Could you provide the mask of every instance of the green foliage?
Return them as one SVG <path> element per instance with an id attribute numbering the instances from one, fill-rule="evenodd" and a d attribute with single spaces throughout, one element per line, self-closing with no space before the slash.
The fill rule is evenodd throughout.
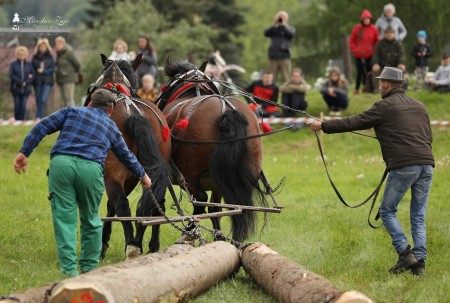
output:
<path id="1" fill-rule="evenodd" d="M 426 275 L 422 278 L 413 277 L 408 273 L 397 276 L 389 275 L 386 270 L 396 262 L 397 257 L 391 245 L 391 241 L 384 229 L 372 230 L 366 223 L 368 208 L 348 209 L 341 205 L 328 183 L 312 132 L 308 129 L 302 129 L 296 132 L 287 131 L 264 138 L 263 168 L 273 186 L 285 175 L 286 181 L 282 189 L 276 196 L 278 203 L 286 208 L 279 214 L 269 214 L 269 222 L 262 231 L 247 241 L 259 241 L 271 246 L 274 250 L 329 280 L 342 290 L 354 289 L 364 292 L 376 302 L 418 302 L 433 303 L 450 302 L 450 273 L 448 269 L 448 254 L 450 226 L 448 222 L 448 207 L 450 200 L 448 193 L 448 181 L 450 177 L 450 139 L 448 126 L 433 126 L 433 149 L 436 165 L 427 213 L 428 255 Z M 50 282 L 60 280 L 49 204 L 47 200 L 47 179 L 45 174 L 49 161 L 49 153 L 57 135 L 46 138 L 31 155 L 27 174 L 18 175 L 13 172 L 12 161 L 30 127 L 0 127 L 3 147 L 0 151 L 0 189 L 2 196 L 0 207 L 0 218 L 2 225 L 0 234 L 0 296 L 31 287 L 38 287 Z M 352 204 L 360 201 L 374 189 L 384 169 L 378 143 L 374 140 L 350 134 L 321 135 L 333 179 L 345 198 Z M 241 270 L 237 275 L 220 283 L 207 292 L 190 301 L 194 302 L 275 302 Z M 447 95 L 420 92 L 407 94 L 424 102 L 430 114 L 431 120 L 442 119 L 450 120 L 450 106 Z M 125 259 L 122 226 L 114 222 L 109 251 L 101 266 L 114 264 Z M 378 95 L 364 94 L 351 97 L 350 106 L 343 115 L 352 115 L 365 109 L 379 99 Z M 309 105 L 308 112 L 318 116 L 326 107 L 319 93 L 313 91 L 307 94 Z M 406 233 L 410 231 L 409 214 L 410 195 L 408 193 L 399 206 L 398 217 Z M 167 224 L 161 227 L 161 248 L 172 245 L 181 235 L 173 228 Z M 140 192 L 139 188 L 128 198 L 134 213 Z M 169 207 L 173 201 L 167 196 L 165 205 L 169 215 L 175 215 L 175 211 Z M 222 219 L 225 235 L 230 232 L 229 219 Z M 187 214 L 193 210 L 184 199 L 181 205 Z M 101 215 L 106 214 L 106 196 L 101 204 Z M 146 242 L 151 237 L 149 228 L 145 236 Z M 202 224 L 211 227 L 210 220 L 205 220 Z"/>
<path id="2" fill-rule="evenodd" d="M 210 39 L 214 32 L 203 24 L 191 25 L 183 20 L 173 26 L 169 23 L 165 21 L 164 17 L 158 13 L 149 1 L 139 0 L 133 3 L 127 2 L 121 2 L 120 5 L 113 6 L 105 11 L 104 18 L 95 22 L 92 29 L 86 30 L 82 38 L 82 47 L 87 53 L 85 59 L 83 60 L 85 68 L 83 68 L 86 77 L 87 83 L 95 82 L 101 71 L 102 67 L 98 54 L 103 53 L 108 57 L 112 50 L 114 41 L 119 38 L 125 40 L 129 46 L 129 51 L 134 51 L 137 47 L 137 40 L 140 35 L 144 35 L 149 36 L 154 43 L 157 51 L 160 66 L 169 55 L 179 58 L 186 58 L 189 51 L 194 51 L 205 52 L 211 48 Z"/>
<path id="3" fill-rule="evenodd" d="M 205 0 L 153 0 L 152 2 L 160 14 L 161 14 L 175 27 L 180 20 L 184 20 L 191 25 L 202 25 L 210 28 L 215 32 L 211 39 L 211 47 L 205 51 L 200 52 L 195 49 L 191 50 L 196 52 L 196 56 L 203 61 L 207 58 L 208 52 L 219 49 L 227 62 L 239 63 L 242 53 L 242 44 L 236 38 L 242 35 L 242 26 L 245 22 L 243 15 L 245 11 L 238 1 L 232 0 L 213 1 Z"/>

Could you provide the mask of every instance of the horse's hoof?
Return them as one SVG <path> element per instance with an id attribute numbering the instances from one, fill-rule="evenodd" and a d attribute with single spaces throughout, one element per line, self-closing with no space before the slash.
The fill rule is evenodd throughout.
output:
<path id="1" fill-rule="evenodd" d="M 141 250 L 136 246 L 132 245 L 128 245 L 127 244 L 126 249 L 127 260 L 136 258 L 137 257 L 141 255 Z"/>
<path id="2" fill-rule="evenodd" d="M 103 260 L 105 258 L 107 250 L 108 250 L 109 246 L 108 244 L 103 243 L 102 246 L 102 248 L 100 256 L 100 260 Z"/>

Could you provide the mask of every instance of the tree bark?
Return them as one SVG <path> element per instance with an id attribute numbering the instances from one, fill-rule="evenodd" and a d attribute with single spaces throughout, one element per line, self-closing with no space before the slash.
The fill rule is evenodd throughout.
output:
<path id="1" fill-rule="evenodd" d="M 285 258 L 261 243 L 254 243 L 243 250 L 242 257 L 242 265 L 249 275 L 273 297 L 282 302 L 306 302 L 310 303 L 319 302 L 348 303 L 373 303 L 370 299 L 364 295 L 355 291 L 350 291 L 344 293 L 337 289 L 333 284 L 322 277 L 301 267 L 296 263 Z"/>
<path id="2" fill-rule="evenodd" d="M 108 272 L 100 274 L 84 275 L 64 281 L 54 288 L 49 299 L 49 303 L 64 302 L 96 302 L 112 303 L 143 302 L 147 303 L 156 302 L 181 302 L 197 295 L 238 270 L 240 265 L 239 251 L 232 245 L 221 241 L 217 241 L 192 250 L 188 253 L 143 266 L 120 269 L 116 272 Z"/>
<path id="3" fill-rule="evenodd" d="M 125 269 L 148 265 L 152 263 L 161 261 L 178 255 L 185 254 L 194 249 L 191 245 L 175 244 L 158 253 L 149 254 L 133 259 L 115 264 L 117 265 L 106 266 L 82 275 L 85 276 L 93 276 L 118 272 Z M 48 296 L 51 292 L 53 287 L 60 282 L 54 282 L 41 287 L 29 289 L 19 293 L 14 293 L 8 296 L 18 298 L 19 302 L 34 303 L 47 303 Z M 7 299 L 0 299 L 0 303 L 17 303 L 17 300 Z"/>

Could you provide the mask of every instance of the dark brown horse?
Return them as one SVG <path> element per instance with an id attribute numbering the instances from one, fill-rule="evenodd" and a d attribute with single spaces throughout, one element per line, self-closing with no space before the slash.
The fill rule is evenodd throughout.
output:
<path id="1" fill-rule="evenodd" d="M 141 56 L 137 57 L 133 66 L 126 61 L 112 61 L 102 54 L 102 61 L 104 68 L 101 76 L 91 88 L 85 104 L 90 101 L 90 96 L 97 87 L 106 87 L 118 92 L 119 98 L 111 117 L 116 123 L 124 138 L 127 145 L 144 167 L 153 184 L 151 189 L 159 205 L 164 209 L 164 199 L 166 190 L 170 182 L 170 170 L 168 165 L 171 149 L 171 141 L 164 114 L 151 102 L 138 98 L 136 91 L 137 80 L 134 72 L 139 66 L 141 62 Z M 108 211 L 107 217 L 131 217 L 131 212 L 127 197 L 140 181 L 130 173 L 117 159 L 110 151 L 105 164 L 105 186 L 108 199 L 107 207 Z M 136 247 L 142 251 L 142 241 L 145 230 L 144 226 L 136 223 L 136 235 L 135 237 L 132 222 L 122 222 L 125 236 L 125 241 L 128 255 L 136 253 Z M 150 196 L 150 191 L 144 190 L 137 207 L 136 216 L 154 216 L 160 214 Z M 103 241 L 102 258 L 105 255 L 111 235 L 111 222 L 104 222 L 102 243 Z M 152 235 L 149 245 L 149 252 L 158 251 L 160 245 L 159 238 L 159 226 L 153 226 Z"/>
<path id="2" fill-rule="evenodd" d="M 218 90 L 208 78 L 192 64 L 185 62 L 177 62 L 168 60 L 165 67 L 165 71 L 170 81 L 157 104 L 166 116 L 173 136 L 172 143 L 172 159 L 185 179 L 189 191 L 193 198 L 199 201 L 208 201 L 207 191 L 211 191 L 211 202 L 220 203 L 223 197 L 225 203 L 252 206 L 256 204 L 265 205 L 267 204 L 259 185 L 259 181 L 262 175 L 262 146 L 260 138 L 246 140 L 245 137 L 257 135 L 261 133 L 258 119 L 248 106 L 236 98 L 221 96 Z M 243 211 L 242 215 L 232 216 L 232 238 L 240 242 L 247 238 L 255 231 L 256 215 L 251 211 Z M 205 213 L 205 207 L 194 206 L 194 214 Z M 215 218 L 212 225 L 215 229 L 220 230 L 219 218 Z M 220 141 L 225 144 L 200 144 L 206 141 Z M 208 211 L 213 212 L 219 209 L 209 206 Z"/>

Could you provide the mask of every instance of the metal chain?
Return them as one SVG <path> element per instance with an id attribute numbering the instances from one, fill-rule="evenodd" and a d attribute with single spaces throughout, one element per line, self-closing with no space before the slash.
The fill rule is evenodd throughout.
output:
<path id="1" fill-rule="evenodd" d="M 191 218 L 187 216 L 184 218 L 190 222 L 188 223 L 192 223 L 195 225 L 193 229 L 189 231 L 190 230 L 183 229 L 181 228 L 177 225 L 166 215 L 164 211 L 157 202 L 157 201 L 152 191 L 152 190 L 149 189 L 149 193 L 151 198 L 155 204 L 158 210 L 166 220 L 167 222 L 184 235 L 189 236 L 194 239 L 199 239 L 200 244 L 203 245 L 207 242 L 206 241 L 198 230 L 198 229 L 196 221 L 191 219 Z M 187 227 L 183 220 L 182 224 Z"/>
<path id="2" fill-rule="evenodd" d="M 226 236 L 220 231 L 215 229 L 211 229 L 205 226 L 201 225 L 198 221 L 194 220 L 187 216 L 185 217 L 190 223 L 194 224 L 194 228 L 192 230 L 182 229 L 177 225 L 166 215 L 164 211 L 157 202 L 152 190 L 149 189 L 149 193 L 151 198 L 155 204 L 158 210 L 167 221 L 167 222 L 184 235 L 189 236 L 194 239 L 198 239 L 200 244 L 201 245 L 205 245 L 206 241 L 202 234 L 201 235 L 200 228 L 210 233 L 215 240 L 219 236 L 223 238 L 229 242 L 240 250 L 242 250 L 246 245 L 238 241 Z M 184 223 L 184 219 L 182 223 L 187 229 L 188 225 Z"/>

